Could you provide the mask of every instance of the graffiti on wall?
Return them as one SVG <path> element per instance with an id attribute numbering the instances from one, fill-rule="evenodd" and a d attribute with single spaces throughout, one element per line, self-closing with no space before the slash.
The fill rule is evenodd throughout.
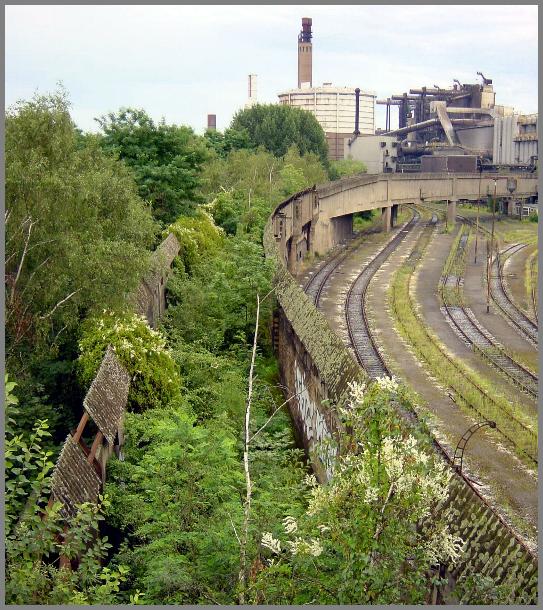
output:
<path id="1" fill-rule="evenodd" d="M 323 466 L 325 470 L 327 479 L 331 479 L 333 472 L 333 467 L 337 453 L 333 437 L 329 430 L 326 420 L 317 406 L 311 398 L 304 379 L 303 369 L 299 367 L 296 359 L 294 363 L 295 369 L 295 388 L 299 413 L 302 424 L 304 438 L 310 450 L 313 450 Z"/>

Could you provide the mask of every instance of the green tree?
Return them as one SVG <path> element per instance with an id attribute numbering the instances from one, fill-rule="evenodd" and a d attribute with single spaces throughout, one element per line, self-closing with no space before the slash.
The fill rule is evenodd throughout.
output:
<path id="1" fill-rule="evenodd" d="M 342 159 L 330 162 L 330 166 L 329 175 L 331 180 L 336 180 L 344 177 L 368 172 L 365 164 L 361 161 L 347 158 L 349 159 Z"/>
<path id="2" fill-rule="evenodd" d="M 111 113 L 97 120 L 104 134 L 101 143 L 104 149 L 115 153 L 133 170 L 141 198 L 151 202 L 153 213 L 157 219 L 164 223 L 171 223 L 182 214 L 190 214 L 199 200 L 197 194 L 202 166 L 209 156 L 209 148 L 204 138 L 195 135 L 192 129 L 185 126 L 167 125 L 163 118 L 157 125 L 142 109 L 122 108 L 116 113 Z"/>
<path id="3" fill-rule="evenodd" d="M 21 350 L 25 347 L 34 351 L 40 346 L 54 347 L 73 330 L 88 311 L 98 308 L 119 306 L 136 287 L 147 266 L 148 254 L 156 235 L 156 226 L 149 211 L 138 195 L 131 173 L 123 164 L 104 154 L 95 136 L 80 138 L 70 117 L 67 95 L 61 91 L 50 95 L 36 96 L 30 101 L 20 102 L 8 110 L 6 120 L 6 335 L 8 361 L 14 358 L 23 359 Z"/>
<path id="4" fill-rule="evenodd" d="M 205 132 L 204 137 L 209 145 L 215 153 L 221 157 L 225 157 L 231 150 L 250 149 L 254 146 L 250 143 L 249 132 L 245 129 L 240 130 L 232 129 L 227 129 L 222 133 L 218 131 L 209 129 Z"/>
<path id="5" fill-rule="evenodd" d="M 236 131 L 246 130 L 253 148 L 262 146 L 276 157 L 283 157 L 292 145 L 296 145 L 302 155 L 311 152 L 317 155 L 326 167 L 328 163 L 326 139 L 322 128 L 312 113 L 302 109 L 283 105 L 269 104 L 258 104 L 247 109 L 241 110 L 234 116 L 230 127 Z"/>

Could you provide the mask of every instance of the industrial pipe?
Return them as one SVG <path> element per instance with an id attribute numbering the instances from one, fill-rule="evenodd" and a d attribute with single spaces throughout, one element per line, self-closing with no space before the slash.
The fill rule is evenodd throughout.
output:
<path id="1" fill-rule="evenodd" d="M 409 94 L 415 94 L 420 95 L 424 93 L 432 95 L 451 95 L 457 92 L 453 89 L 439 89 L 427 88 L 425 89 L 410 89 Z"/>
<path id="2" fill-rule="evenodd" d="M 360 89 L 356 87 L 355 92 L 355 126 L 354 135 L 356 136 L 360 135 L 359 126 L 359 113 L 360 93 Z"/>
<path id="3" fill-rule="evenodd" d="M 425 121 L 421 122 L 396 130 L 384 133 L 381 135 L 392 135 L 401 136 L 411 132 L 427 128 L 440 123 L 439 118 L 433 118 Z M 454 125 L 463 126 L 493 126 L 492 122 L 481 123 L 480 119 L 467 118 L 459 119 L 451 119 L 451 123 Z"/>
<path id="4" fill-rule="evenodd" d="M 394 135 L 399 136 L 404 135 L 411 132 L 416 131 L 430 127 L 434 125 L 439 124 L 439 119 L 435 118 L 418 123 L 396 130 L 385 133 L 381 135 Z"/>

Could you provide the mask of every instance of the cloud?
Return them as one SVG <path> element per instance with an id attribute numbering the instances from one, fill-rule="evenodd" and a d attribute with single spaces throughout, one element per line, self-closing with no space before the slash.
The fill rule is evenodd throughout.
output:
<path id="1" fill-rule="evenodd" d="M 37 87 L 42 92 L 53 89 L 60 79 L 72 95 L 74 118 L 83 129 L 95 129 L 93 118 L 124 105 L 143 107 L 155 118 L 165 117 L 167 121 L 189 124 L 200 131 L 205 127 L 207 113 L 216 113 L 220 130 L 228 125 L 234 112 L 245 104 L 248 73 L 258 73 L 258 99 L 275 103 L 279 91 L 297 86 L 296 41 L 302 15 L 313 17 L 314 45 L 314 83 L 329 82 L 372 90 L 382 97 L 424 85 L 450 85 L 453 78 L 475 83 L 477 70 L 494 79 L 498 102 L 529 110 L 537 108 L 537 6 L 528 6 L 232 6 L 135 6 L 6 6 L 6 103 L 29 97 Z"/>

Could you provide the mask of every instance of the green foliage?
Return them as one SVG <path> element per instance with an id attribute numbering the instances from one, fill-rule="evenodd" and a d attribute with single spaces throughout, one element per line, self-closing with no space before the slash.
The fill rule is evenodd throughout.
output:
<path id="1" fill-rule="evenodd" d="M 223 238 L 222 230 L 215 225 L 213 218 L 210 214 L 200 207 L 195 216 L 181 216 L 172 224 L 167 229 L 164 233 L 165 238 L 170 232 L 175 235 L 179 242 L 180 246 L 179 258 L 183 263 L 185 271 L 190 274 L 197 261 L 201 260 L 204 256 L 215 254 L 222 244 Z"/>
<path id="2" fill-rule="evenodd" d="M 117 560 L 130 565 L 131 577 L 130 587 L 140 588 L 151 603 L 232 603 L 236 597 L 239 567 L 239 546 L 235 532 L 240 532 L 242 517 L 240 498 L 244 485 L 239 442 L 245 398 L 244 366 L 235 358 L 223 356 L 216 357 L 194 346 L 180 344 L 173 350 L 181 365 L 185 364 L 183 397 L 175 400 L 166 408 L 150 410 L 142 414 L 128 414 L 126 427 L 129 432 L 124 461 L 111 463 L 108 491 L 112 497 L 109 520 L 127 534 Z M 281 415 L 260 435 L 251 460 L 255 475 L 254 510 L 251 532 L 251 554 L 256 555 L 260 533 L 287 510 L 299 511 L 302 470 L 299 451 L 294 450 L 287 417 Z M 269 411 L 269 393 L 262 384 L 258 386 L 255 405 L 257 415 L 250 430 L 254 433 L 267 420 Z M 195 413 L 202 404 L 205 412 Z"/>
<path id="3" fill-rule="evenodd" d="M 67 523 L 67 532 L 63 533 L 64 524 L 59 513 L 61 505 L 58 501 L 47 506 L 50 492 L 52 468 L 51 453 L 43 446 L 49 436 L 47 421 L 37 421 L 32 432 L 28 435 L 13 433 L 20 427 L 16 421 L 19 414 L 17 397 L 12 393 L 16 385 L 5 376 L 6 408 L 6 440 L 5 457 L 6 479 L 5 491 L 6 575 L 6 603 L 11 604 L 84 604 L 117 603 L 122 600 L 117 596 L 121 583 L 126 579 L 127 569 L 123 564 L 112 570 L 101 565 L 111 547 L 106 538 L 94 538 L 99 522 L 103 519 L 102 512 L 109 502 L 103 497 L 97 505 L 83 504 L 74 519 Z M 79 558 L 79 569 L 73 571 L 54 565 L 60 553 L 69 560 Z"/>
<path id="4" fill-rule="evenodd" d="M 165 316 L 168 326 L 175 327 L 186 342 L 196 342 L 212 352 L 233 344 L 244 344 L 252 333 L 256 296 L 257 292 L 263 296 L 271 289 L 272 263 L 264 258 L 262 246 L 242 236 L 237 236 L 226 239 L 223 250 L 213 257 L 205 259 L 194 269 L 192 278 L 186 278 L 176 270 L 173 276 L 168 283 L 169 305 Z M 262 313 L 264 319 L 269 311 L 269 299 Z"/>
<path id="5" fill-rule="evenodd" d="M 70 117 L 67 96 L 61 91 L 52 95 L 36 96 L 30 101 L 20 102 L 8 110 L 6 120 L 6 335 L 8 361 L 18 360 L 28 366 L 28 351 L 37 352 L 43 346 L 57 351 L 59 343 L 74 331 L 83 315 L 99 307 L 118 307 L 136 287 L 147 265 L 149 248 L 155 237 L 155 225 L 150 214 L 138 196 L 132 176 L 123 164 L 105 155 L 98 145 L 96 137 L 87 137 L 82 144 Z"/>
<path id="6" fill-rule="evenodd" d="M 538 216 L 537 212 L 531 212 L 528 217 L 528 219 L 530 222 L 537 223 L 538 221 Z"/>
<path id="7" fill-rule="evenodd" d="M 367 172 L 367 166 L 361 161 L 347 158 L 333 161 L 330 164 L 329 176 L 331 180 L 336 180 L 345 177 Z"/>
<path id="8" fill-rule="evenodd" d="M 351 404 L 341 413 L 352 432 L 349 445 L 360 449 L 338 459 L 332 480 L 319 487 L 315 481 L 310 491 L 308 510 L 300 516 L 285 515 L 282 528 L 275 526 L 275 532 L 267 532 L 261 539 L 270 563 L 259 575 L 252 588 L 253 601 L 268 604 L 379 604 L 424 603 L 429 589 L 428 570 L 439 561 L 458 558 L 461 542 L 448 534 L 444 512 L 437 509 L 447 496 L 449 475 L 445 466 L 434 457 L 428 442 L 416 431 L 407 434 L 394 403 L 411 409 L 406 393 L 393 381 L 383 378 L 369 387 L 353 386 Z"/>
<path id="9" fill-rule="evenodd" d="M 312 113 L 302 109 L 283 105 L 269 104 L 258 104 L 247 109 L 241 110 L 234 116 L 230 128 L 237 131 L 246 130 L 249 136 L 249 140 L 254 148 L 262 146 L 276 157 L 283 157 L 294 143 L 302 155 L 309 152 L 317 154 L 324 166 L 328 165 L 326 139 L 322 128 Z"/>
<path id="10" fill-rule="evenodd" d="M 78 361 L 79 372 L 83 385 L 88 386 L 95 376 L 108 346 L 111 345 L 113 350 L 130 375 L 131 380 L 127 407 L 137 411 L 166 405 L 175 396 L 179 393 L 180 379 L 178 370 L 164 339 L 160 333 L 150 328 L 144 318 L 133 314 L 118 314 L 105 310 L 102 315 L 90 318 L 83 324 L 79 346 L 81 352 Z"/>
<path id="11" fill-rule="evenodd" d="M 251 149 L 252 145 L 250 141 L 249 134 L 246 129 L 239 130 L 233 129 L 226 129 L 224 134 L 218 131 L 209 129 L 205 131 L 204 137 L 211 148 L 218 156 L 225 157 L 231 150 Z"/>
<path id="12" fill-rule="evenodd" d="M 112 113 L 97 119 L 104 133 L 101 143 L 104 149 L 115 153 L 133 170 L 141 197 L 151 202 L 153 213 L 156 218 L 164 223 L 171 223 L 182 214 L 190 212 L 198 201 L 196 192 L 200 184 L 200 177 L 202 166 L 209 156 L 208 146 L 203 138 L 196 136 L 190 127 L 173 125 L 167 125 L 164 120 L 157 124 L 141 109 L 121 108 L 116 114 Z"/>
<path id="13" fill-rule="evenodd" d="M 225 159 L 217 159 L 206 165 L 203 182 L 203 194 L 212 200 L 207 206 L 217 223 L 230 235 L 238 233 L 250 235 L 254 241 L 260 243 L 262 239 L 262 230 L 274 206 L 283 199 L 306 187 L 326 181 L 326 171 L 317 155 L 310 153 L 301 156 L 296 146 L 291 146 L 283 158 L 279 159 L 262 149 L 257 151 L 243 150 L 231 152 Z"/>

